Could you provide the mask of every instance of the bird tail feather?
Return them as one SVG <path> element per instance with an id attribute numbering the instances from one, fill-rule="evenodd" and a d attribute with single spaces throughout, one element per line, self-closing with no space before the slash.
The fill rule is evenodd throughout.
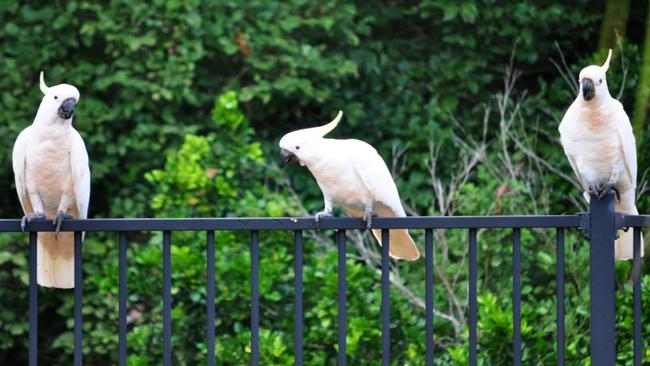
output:
<path id="1" fill-rule="evenodd" d="M 633 259 L 633 229 L 629 229 L 628 231 L 619 230 L 618 233 L 619 237 L 615 243 L 615 258 L 618 260 L 628 260 Z M 642 258 L 644 255 L 644 244 L 643 237 L 641 237 L 640 246 L 640 254 Z"/>
<path id="2" fill-rule="evenodd" d="M 391 229 L 389 232 L 389 253 L 392 258 L 414 261 L 419 259 L 420 255 L 419 251 L 407 229 Z M 380 217 L 390 217 L 405 216 L 404 214 L 400 215 L 396 215 L 393 211 L 385 207 L 378 207 L 375 212 Z M 358 217 L 362 215 L 362 211 L 355 208 L 343 206 L 349 215 Z M 382 229 L 372 229 L 372 233 L 381 246 L 382 242 Z"/>
<path id="3" fill-rule="evenodd" d="M 618 230 L 618 238 L 615 243 L 615 258 L 618 260 L 626 260 L 633 259 L 633 247 L 634 239 L 633 229 L 629 229 L 626 231 Z M 635 202 L 634 195 L 634 190 L 630 190 L 622 195 L 621 201 L 616 203 L 616 211 L 634 215 L 638 215 L 638 211 L 634 203 Z M 644 246 L 643 239 L 641 236 L 640 251 L 642 257 L 644 254 Z"/>
<path id="4" fill-rule="evenodd" d="M 39 232 L 37 240 L 37 280 L 39 285 L 46 287 L 62 288 L 65 289 L 74 288 L 74 234 L 70 232 L 60 232 L 57 239 L 54 232 Z"/>
<path id="5" fill-rule="evenodd" d="M 398 259 L 413 261 L 417 260 L 421 255 L 407 229 L 391 229 L 389 232 L 389 253 L 391 257 Z M 378 229 L 373 229 L 372 231 L 379 244 L 382 245 L 382 230 Z"/>

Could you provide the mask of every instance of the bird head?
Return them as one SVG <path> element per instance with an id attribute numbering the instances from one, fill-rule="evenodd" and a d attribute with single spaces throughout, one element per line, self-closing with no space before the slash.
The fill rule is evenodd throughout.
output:
<path id="1" fill-rule="evenodd" d="M 610 48 L 607 59 L 602 66 L 592 65 L 588 66 L 581 70 L 579 77 L 580 90 L 579 94 L 584 100 L 588 102 L 599 96 L 609 96 L 606 78 L 606 73 L 609 67 L 610 60 L 611 60 L 612 51 Z"/>
<path id="2" fill-rule="evenodd" d="M 317 127 L 303 129 L 291 132 L 283 136 L 279 143 L 281 157 L 284 163 L 288 164 L 296 162 L 304 166 L 306 161 L 309 161 L 313 154 L 318 154 L 317 147 L 318 141 L 322 140 L 325 135 L 333 130 L 337 125 L 342 117 L 343 112 L 339 111 L 335 119 L 329 123 L 325 125 Z"/>
<path id="3" fill-rule="evenodd" d="M 79 92 L 76 87 L 68 84 L 61 84 L 49 87 L 45 83 L 44 78 L 44 74 L 41 70 L 40 77 L 40 89 L 44 96 L 38 110 L 37 119 L 47 121 L 48 124 L 67 121 L 72 119 L 75 107 L 79 100 L 80 96 Z"/>

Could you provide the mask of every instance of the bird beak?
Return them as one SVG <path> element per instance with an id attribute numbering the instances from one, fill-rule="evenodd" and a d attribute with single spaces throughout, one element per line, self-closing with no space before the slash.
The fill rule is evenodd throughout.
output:
<path id="1" fill-rule="evenodd" d="M 281 149 L 280 152 L 281 158 L 283 162 L 287 165 L 298 161 L 296 155 L 289 151 L 285 149 Z"/>
<path id="2" fill-rule="evenodd" d="M 62 103 L 58 110 L 58 113 L 59 117 L 65 120 L 69 119 L 73 115 L 76 102 L 73 98 L 68 98 Z"/>
<path id="3" fill-rule="evenodd" d="M 590 79 L 586 78 L 582 80 L 582 87 L 583 97 L 585 101 L 589 101 L 593 99 L 595 96 L 595 89 L 593 81 Z"/>

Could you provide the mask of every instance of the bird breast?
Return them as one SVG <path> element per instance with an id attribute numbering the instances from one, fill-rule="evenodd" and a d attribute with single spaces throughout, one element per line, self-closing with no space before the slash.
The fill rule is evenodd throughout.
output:
<path id="1" fill-rule="evenodd" d="M 601 121 L 597 125 L 593 121 L 594 116 L 590 114 L 589 118 L 584 118 L 581 123 L 574 124 L 562 137 L 564 146 L 568 154 L 574 157 L 577 168 L 584 181 L 583 184 L 590 185 L 607 182 L 613 175 L 618 176 L 619 189 L 624 191 L 629 183 L 625 169 L 625 161 L 620 139 L 613 121 L 599 117 Z"/>
<path id="2" fill-rule="evenodd" d="M 72 187 L 72 179 L 70 157 L 70 143 L 68 137 L 55 132 L 47 135 L 44 139 L 44 134 L 35 134 L 30 141 L 26 155 L 26 179 L 28 183 L 28 190 L 37 192 L 43 202 L 44 207 L 47 211 L 56 210 L 58 206 L 65 187 Z"/>

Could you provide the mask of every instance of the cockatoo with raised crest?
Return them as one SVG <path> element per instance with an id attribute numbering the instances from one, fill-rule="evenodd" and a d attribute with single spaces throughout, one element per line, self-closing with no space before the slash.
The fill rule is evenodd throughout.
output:
<path id="1" fill-rule="evenodd" d="M 58 233 L 64 219 L 79 218 L 87 218 L 90 190 L 89 159 L 83 139 L 72 126 L 72 119 L 75 107 L 80 97 L 78 90 L 73 85 L 63 84 L 47 87 L 42 71 L 40 77 L 40 90 L 44 95 L 33 123 L 22 131 L 17 138 L 13 150 L 12 160 L 16 187 L 19 199 L 25 215 L 21 223 L 23 228 L 34 220 L 53 219 L 56 232 L 39 232 L 37 240 L 37 279 L 40 286 L 62 288 L 74 288 L 74 234 L 70 232 Z"/>
<path id="2" fill-rule="evenodd" d="M 325 217 L 332 216 L 334 204 L 340 205 L 350 216 L 362 217 L 371 229 L 373 214 L 382 217 L 405 217 L 406 215 L 401 203 L 397 188 L 386 164 L 374 148 L 365 142 L 354 139 L 343 140 L 323 138 L 324 136 L 335 128 L 341 119 L 343 113 L 339 111 L 337 117 L 331 122 L 322 126 L 298 130 L 287 134 L 281 138 L 279 145 L 283 161 L 287 164 L 295 162 L 307 167 L 315 178 L 323 194 L 324 200 L 324 210 L 315 215 L 316 222 Z M 398 259 L 415 260 L 419 258 L 420 254 L 413 240 L 406 229 L 390 229 L 390 256 Z M 374 235 L 381 245 L 381 229 L 372 229 Z"/>
<path id="3" fill-rule="evenodd" d="M 584 196 L 588 201 L 590 193 L 601 198 L 611 190 L 615 191 L 617 199 L 615 205 L 615 211 L 630 214 L 639 214 L 635 205 L 635 192 L 637 176 L 636 144 L 631 123 L 621 103 L 610 95 L 607 84 L 606 75 L 610 63 L 612 52 L 610 48 L 606 62 L 601 66 L 593 65 L 583 68 L 579 75 L 580 90 L 577 97 L 565 114 L 559 127 L 561 142 L 565 153 L 584 191 Z M 619 230 L 615 246 L 615 258 L 621 260 L 631 259 L 633 255 L 633 240 L 632 229 L 627 232 Z M 641 243 L 641 252 L 643 255 L 643 243 Z"/>

